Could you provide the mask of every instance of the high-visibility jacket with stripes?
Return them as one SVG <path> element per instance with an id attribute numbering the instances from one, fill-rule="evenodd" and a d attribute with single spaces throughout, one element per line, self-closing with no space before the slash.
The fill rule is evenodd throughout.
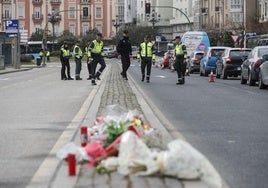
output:
<path id="1" fill-rule="evenodd" d="M 143 42 L 142 44 L 141 42 L 139 49 L 139 53 L 137 54 L 137 58 L 146 57 L 152 58 L 154 61 L 155 57 L 155 52 L 154 45 L 150 42 Z"/>
<path id="2" fill-rule="evenodd" d="M 75 58 L 80 59 L 83 57 L 83 53 L 81 49 L 78 45 L 75 45 L 74 48 L 73 53 L 75 54 L 73 54 Z"/>
<path id="3" fill-rule="evenodd" d="M 180 43 L 181 44 L 177 44 L 175 47 L 175 58 L 185 58 L 186 60 L 187 56 L 187 52 L 186 47 L 184 44 Z"/>
<path id="4" fill-rule="evenodd" d="M 103 47 L 103 42 L 101 41 L 98 42 L 97 40 L 93 40 L 90 46 L 91 50 L 91 55 L 94 54 L 98 55 L 96 54 L 98 54 L 102 56 L 104 56 Z"/>

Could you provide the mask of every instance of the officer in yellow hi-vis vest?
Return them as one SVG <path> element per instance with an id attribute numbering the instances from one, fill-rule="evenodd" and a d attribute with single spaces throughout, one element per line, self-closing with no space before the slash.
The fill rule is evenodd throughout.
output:
<path id="1" fill-rule="evenodd" d="M 71 57 L 69 47 L 67 42 L 65 41 L 61 47 L 60 52 L 61 52 L 60 55 L 61 62 L 62 66 L 61 71 L 61 80 L 73 80 L 73 79 L 70 74 L 70 67 L 69 58 Z M 66 76 L 66 72 L 65 74 L 66 69 L 67 67 L 67 78 Z"/>
<path id="2" fill-rule="evenodd" d="M 91 55 L 90 43 L 91 43 L 89 39 L 86 44 L 85 50 L 85 54 L 87 58 L 87 67 L 89 75 L 89 78 L 88 76 L 87 80 L 91 80 L 92 79 L 91 70 L 91 64 L 92 60 Z"/>
<path id="3" fill-rule="evenodd" d="M 81 79 L 80 74 L 82 67 L 82 65 L 81 60 L 83 56 L 83 53 L 79 45 L 81 43 L 78 41 L 76 41 L 76 45 L 74 47 L 73 54 L 75 61 L 76 66 L 75 71 L 75 79 L 78 80 L 82 80 L 82 77 Z"/>
<path id="4" fill-rule="evenodd" d="M 151 71 L 152 61 L 155 62 L 155 50 L 154 45 L 150 41 L 148 36 L 145 36 L 144 41 L 144 42 L 140 44 L 139 49 L 139 53 L 137 54 L 137 58 L 140 59 L 141 59 L 141 71 L 142 77 L 141 81 L 143 82 L 145 78 L 145 68 L 147 68 L 146 75 L 146 80 L 148 84 L 150 81 L 150 77 Z"/>
<path id="5" fill-rule="evenodd" d="M 96 39 L 92 41 L 92 42 L 90 46 L 91 52 L 91 56 L 93 59 L 93 61 L 91 63 L 91 71 L 92 81 L 91 79 L 92 85 L 96 85 L 95 79 L 101 80 L 99 78 L 103 70 L 105 69 L 106 65 L 104 59 L 103 45 L 104 45 L 102 41 L 101 42 L 102 35 L 101 33 L 97 33 L 96 35 Z M 96 72 L 96 68 L 98 63 L 100 63 L 101 66 L 97 73 Z"/>
<path id="6" fill-rule="evenodd" d="M 185 82 L 185 78 L 186 64 L 185 59 L 186 61 L 187 55 L 186 46 L 181 43 L 181 39 L 180 36 L 176 36 L 175 39 L 175 49 L 174 56 L 175 60 L 174 67 L 176 69 L 178 77 L 178 82 L 175 84 L 184 84 Z"/>

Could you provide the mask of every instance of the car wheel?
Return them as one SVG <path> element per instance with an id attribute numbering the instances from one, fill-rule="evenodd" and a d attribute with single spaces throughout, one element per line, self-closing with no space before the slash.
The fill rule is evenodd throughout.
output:
<path id="1" fill-rule="evenodd" d="M 242 84 L 246 84 L 247 82 L 246 78 L 245 80 L 241 71 L 240 82 Z"/>
<path id="2" fill-rule="evenodd" d="M 220 74 L 218 74 L 218 69 L 216 69 L 216 78 L 220 78 Z"/>
<path id="3" fill-rule="evenodd" d="M 249 70 L 248 80 L 249 82 L 249 86 L 255 86 L 255 82 L 256 83 L 252 78 L 252 74 Z"/>
<path id="4" fill-rule="evenodd" d="M 201 68 L 199 74 L 200 72 L 200 76 L 203 76 L 203 74 L 201 70 Z"/>
<path id="5" fill-rule="evenodd" d="M 222 73 L 223 71 L 222 76 L 223 79 L 227 79 L 227 75 L 225 70 L 223 68 Z"/>
<path id="6" fill-rule="evenodd" d="M 261 73 L 259 73 L 259 78 L 258 83 L 259 89 L 266 89 L 267 87 L 267 85 L 263 84 L 262 77 Z"/>

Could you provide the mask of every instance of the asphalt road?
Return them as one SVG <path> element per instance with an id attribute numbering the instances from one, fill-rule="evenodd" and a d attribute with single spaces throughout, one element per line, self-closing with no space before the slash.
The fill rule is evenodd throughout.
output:
<path id="1" fill-rule="evenodd" d="M 17 188 L 25 187 L 42 162 L 47 156 L 61 134 L 70 123 L 79 110 L 89 94 L 91 86 L 90 81 L 86 80 L 87 72 L 85 63 L 82 72 L 83 81 L 64 81 L 60 80 L 60 64 L 53 63 L 43 68 L 36 68 L 32 70 L 0 75 L 0 96 L 1 100 L 0 107 L 0 173 L 0 187 L 11 188 Z M 74 68 L 72 63 L 71 75 L 74 75 Z M 78 124 L 81 122 L 75 122 Z"/>
<path id="2" fill-rule="evenodd" d="M 141 82 L 140 65 L 134 60 L 129 71 L 131 75 L 145 94 L 186 139 L 201 152 L 206 155 L 230 187 L 237 188 L 266 188 L 268 185 L 268 135 L 268 118 L 267 114 L 268 108 L 268 90 L 261 90 L 257 87 L 252 87 L 245 85 L 241 85 L 239 78 L 233 78 L 226 80 L 215 79 L 215 82 L 210 83 L 208 77 L 200 77 L 199 74 L 193 74 L 189 77 L 186 77 L 186 85 L 176 85 L 177 79 L 176 73 L 171 73 L 169 69 L 163 70 L 159 68 L 152 67 L 151 84 Z"/>

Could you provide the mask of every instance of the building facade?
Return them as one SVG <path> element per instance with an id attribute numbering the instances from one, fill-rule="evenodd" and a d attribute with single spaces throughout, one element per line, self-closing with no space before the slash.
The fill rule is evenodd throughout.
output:
<path id="1" fill-rule="evenodd" d="M 68 30 L 76 36 L 81 36 L 85 34 L 87 30 L 96 28 L 102 33 L 104 37 L 109 38 L 113 32 L 114 27 L 112 23 L 113 15 L 114 0 L 44 0 L 1 0 L 0 9 L 0 13 L 2 14 L 0 31 L 4 31 L 5 25 L 5 20 L 10 19 L 19 19 L 20 30 L 27 31 L 28 39 L 31 34 L 39 30 L 43 29 L 49 34 L 53 35 L 53 30 L 55 36 L 60 35 L 63 31 Z"/>

